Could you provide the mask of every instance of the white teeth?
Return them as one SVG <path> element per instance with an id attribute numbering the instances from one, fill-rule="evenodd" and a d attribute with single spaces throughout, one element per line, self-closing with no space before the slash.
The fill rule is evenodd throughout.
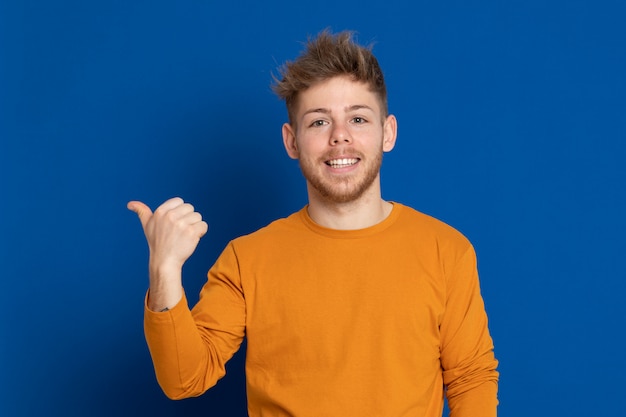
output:
<path id="1" fill-rule="evenodd" d="M 336 159 L 328 161 L 328 163 L 331 167 L 336 168 L 341 168 L 353 165 L 357 163 L 359 159 L 351 158 L 344 158 L 342 159 Z"/>

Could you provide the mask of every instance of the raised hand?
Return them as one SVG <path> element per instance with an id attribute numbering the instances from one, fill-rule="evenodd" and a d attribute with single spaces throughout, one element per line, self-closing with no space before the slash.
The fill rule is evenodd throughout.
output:
<path id="1" fill-rule="evenodd" d="M 147 205 L 139 201 L 130 201 L 126 207 L 138 215 L 147 240 L 150 252 L 150 285 L 149 308 L 158 311 L 169 308 L 176 304 L 182 296 L 182 280 L 181 273 L 183 264 L 195 250 L 201 237 L 207 232 L 208 226 L 199 213 L 195 211 L 193 206 L 177 197 L 166 201 L 153 212 Z"/>

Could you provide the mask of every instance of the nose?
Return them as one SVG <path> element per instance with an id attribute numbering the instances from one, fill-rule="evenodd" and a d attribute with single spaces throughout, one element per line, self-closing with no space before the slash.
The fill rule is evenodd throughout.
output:
<path id="1" fill-rule="evenodd" d="M 330 145 L 337 145 L 341 143 L 351 143 L 352 141 L 349 130 L 343 125 L 338 123 L 333 125 L 333 127 L 330 138 Z"/>

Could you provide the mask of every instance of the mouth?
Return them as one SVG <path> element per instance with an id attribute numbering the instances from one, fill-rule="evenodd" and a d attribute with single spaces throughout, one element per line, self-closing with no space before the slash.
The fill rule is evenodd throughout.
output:
<path id="1" fill-rule="evenodd" d="M 356 158 L 340 158 L 338 159 L 332 159 L 325 162 L 326 164 L 327 165 L 333 168 L 344 168 L 352 166 L 359 162 L 360 159 Z"/>

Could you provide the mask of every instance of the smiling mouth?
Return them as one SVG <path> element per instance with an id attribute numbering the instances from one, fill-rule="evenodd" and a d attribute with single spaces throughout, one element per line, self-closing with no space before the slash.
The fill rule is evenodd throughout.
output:
<path id="1" fill-rule="evenodd" d="M 360 160 L 357 158 L 342 158 L 340 159 L 334 159 L 327 161 L 326 160 L 326 164 L 333 168 L 343 168 L 351 166 L 357 163 Z"/>

